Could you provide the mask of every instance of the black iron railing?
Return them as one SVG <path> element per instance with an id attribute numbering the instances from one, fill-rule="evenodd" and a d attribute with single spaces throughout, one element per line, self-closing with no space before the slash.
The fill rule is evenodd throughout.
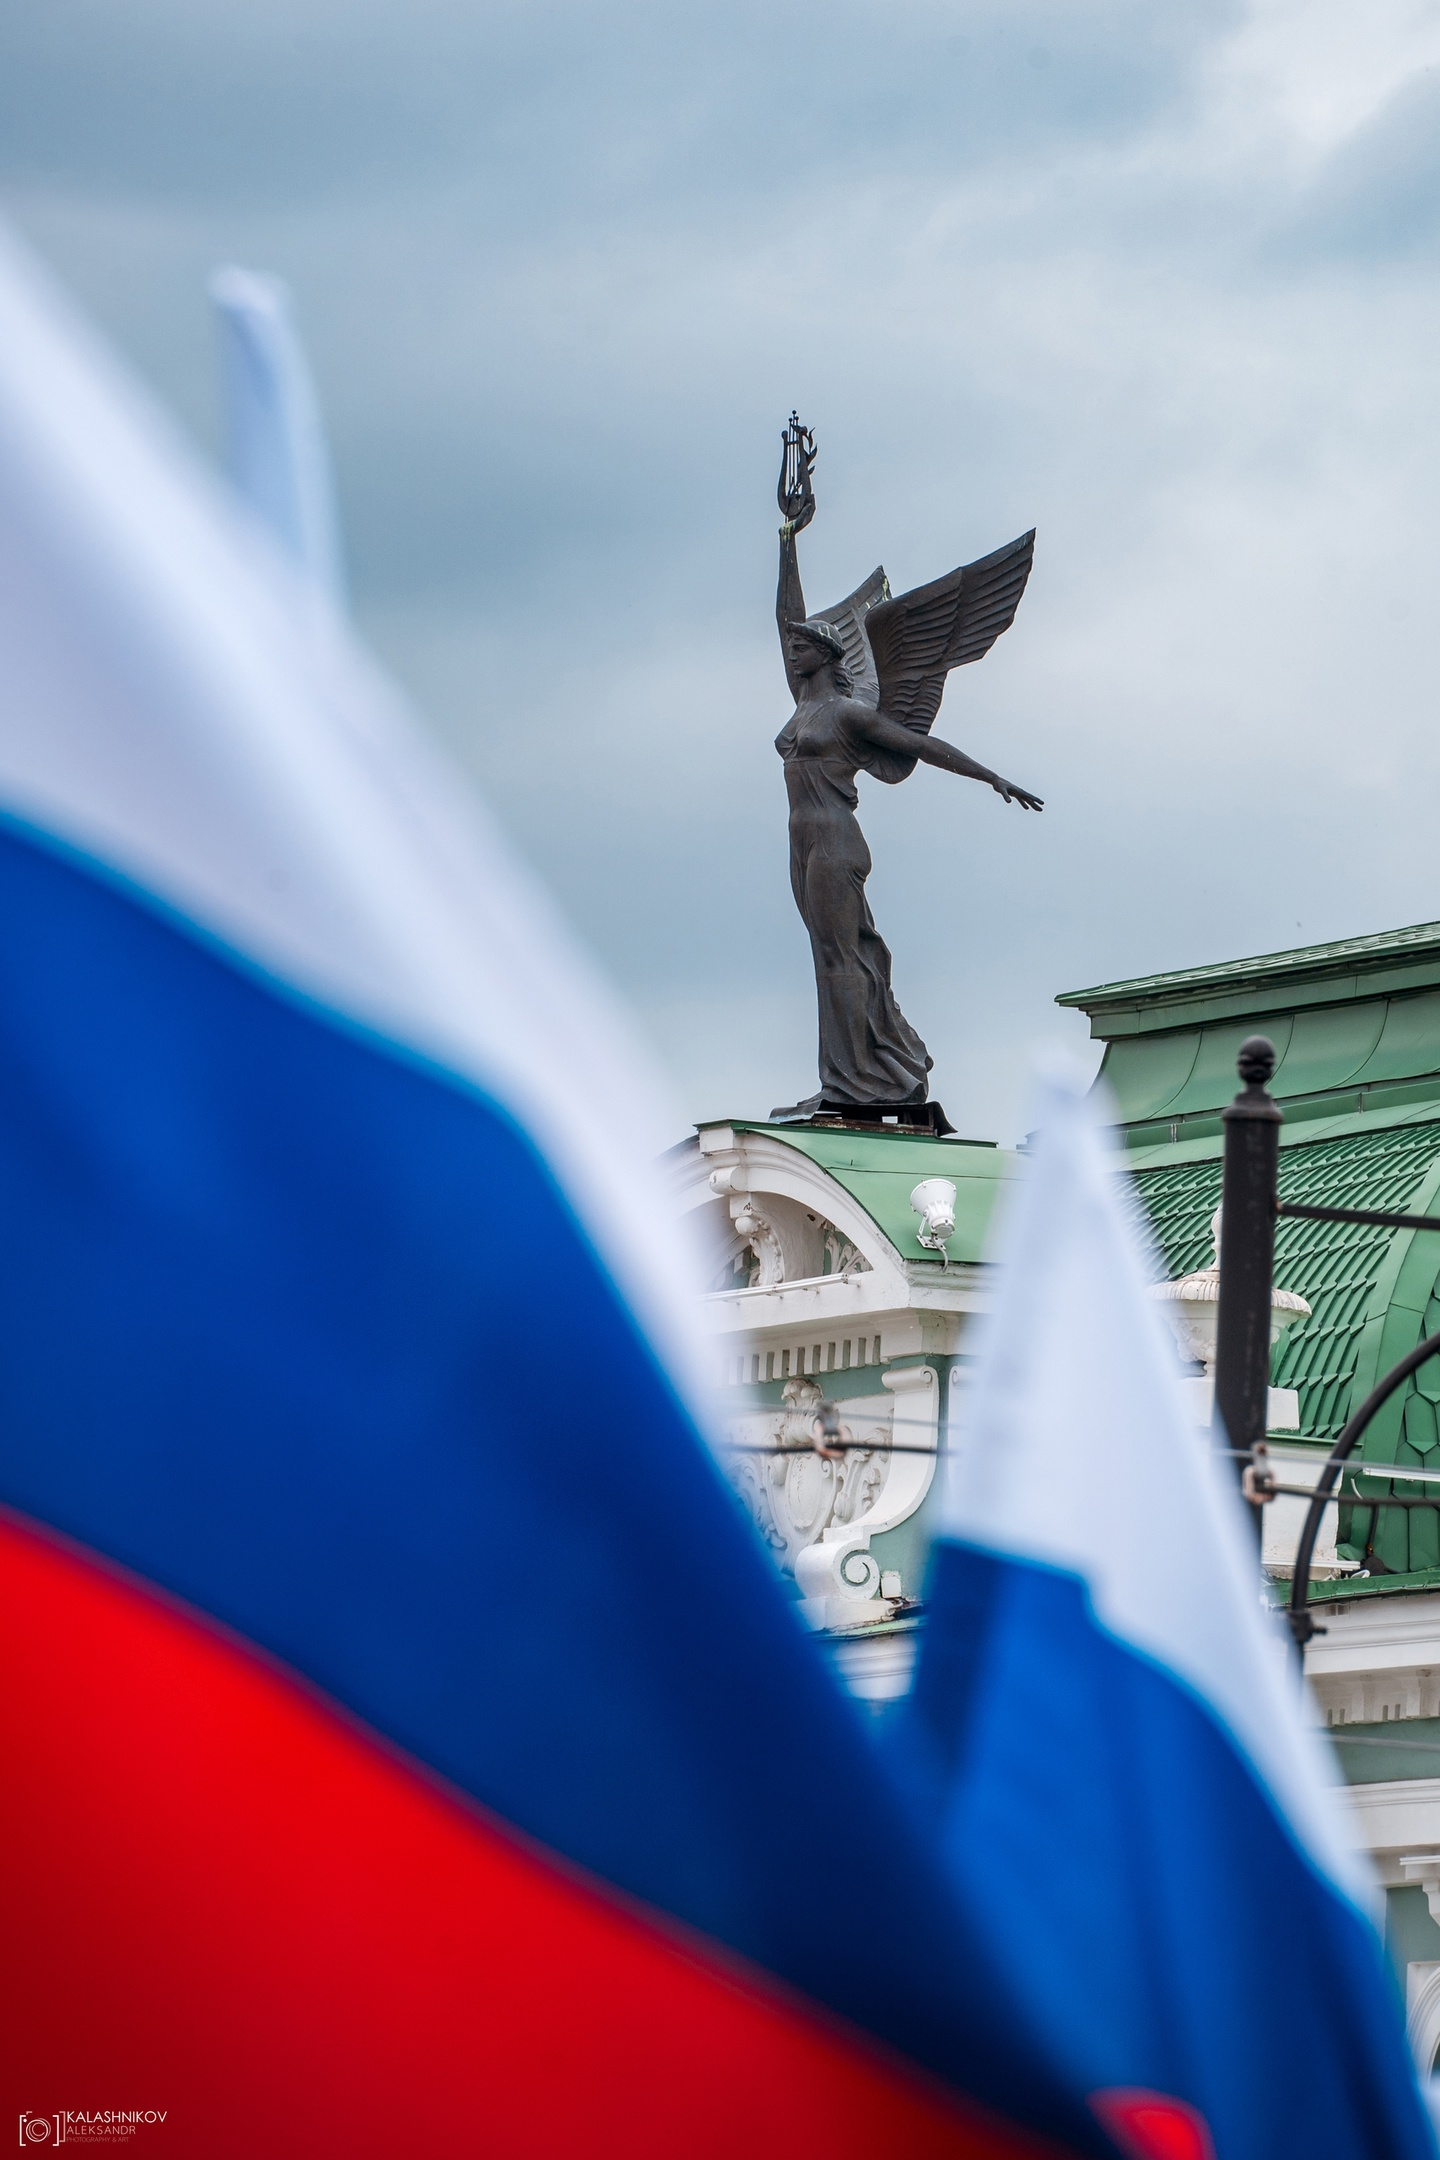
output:
<path id="1" fill-rule="evenodd" d="M 1279 1128 L 1283 1115 L 1265 1086 L 1274 1071 L 1275 1051 L 1267 1037 L 1253 1036 L 1242 1045 L 1236 1064 L 1244 1088 L 1225 1112 L 1215 1399 L 1211 1430 L 1235 1462 L 1244 1496 L 1253 1508 L 1258 1538 L 1265 1502 L 1283 1493 L 1303 1496 L 1307 1489 L 1279 1485 L 1265 1454 L 1269 1379 L 1275 1221 L 1277 1217 L 1440 1232 L 1440 1218 L 1386 1211 L 1284 1202 L 1278 1195 Z M 1439 1333 L 1422 1341 L 1387 1372 L 1349 1419 L 1330 1452 L 1313 1489 L 1297 1548 L 1288 1611 L 1291 1633 L 1300 1651 L 1318 1629 L 1309 1609 L 1310 1577 L 1319 1526 L 1348 1462 L 1375 1415 L 1419 1366 L 1440 1351 Z M 1440 1495 L 1427 1499 L 1356 1495 L 1356 1504 L 1374 1507 L 1440 1506 Z M 1385 1465 L 1386 1471 L 1404 1473 L 1402 1465 Z"/>

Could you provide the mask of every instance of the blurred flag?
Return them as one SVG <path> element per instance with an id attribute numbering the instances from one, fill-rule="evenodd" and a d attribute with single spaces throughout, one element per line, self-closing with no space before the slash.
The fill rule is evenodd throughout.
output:
<path id="1" fill-rule="evenodd" d="M 209 282 L 220 338 L 225 430 L 230 474 L 235 486 L 274 539 L 333 605 L 343 605 L 343 570 L 331 464 L 318 399 L 285 286 L 277 280 L 232 265 L 218 271 Z"/>
<path id="2" fill-rule="evenodd" d="M 163 2108 L 169 2154 L 492 2152 L 497 2154 L 974 2153 L 1109 2150 L 1053 2066 L 851 1705 L 832 1683 L 714 1467 L 688 1409 L 688 1276 L 648 1165 L 671 1131 L 611 1012 L 544 902 L 336 621 L 318 638 L 309 595 L 14 248 L 0 240 L 0 1690 L 5 2085 L 14 2108 Z"/>
<path id="3" fill-rule="evenodd" d="M 930 1622 L 910 1716 L 953 1878 L 996 1960 L 1126 2151 L 1178 2160 L 1265 2160 L 1311 2151 L 1333 2160 L 1419 2160 L 1435 2150 L 1406 2047 L 1399 2001 L 1367 1910 L 1372 1890 L 1347 1844 L 1319 1739 L 1304 1723 L 1297 1682 L 1260 1607 L 1255 1550 L 1229 1470 L 1184 1415 L 1172 1352 L 1148 1298 L 1096 1106 L 1077 1086 L 1047 1090 L 1032 1173 L 1018 1197 L 961 1456 L 952 1467 L 948 1536 L 932 1559 Z"/>

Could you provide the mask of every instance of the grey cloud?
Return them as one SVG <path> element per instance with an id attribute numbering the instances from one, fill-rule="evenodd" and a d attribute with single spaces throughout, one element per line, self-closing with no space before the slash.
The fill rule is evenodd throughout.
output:
<path id="1" fill-rule="evenodd" d="M 1183 92 L 1183 58 L 1226 13 L 1213 4 L 1185 11 L 1043 0 L 1024 8 L 839 0 L 821 11 L 793 0 L 742 0 L 681 10 L 654 0 L 632 6 L 462 4 L 253 0 L 245 9 L 199 11 L 149 0 L 118 11 L 99 0 L 72 0 L 70 7 L 11 12 L 0 31 L 0 121 L 9 167 L 35 181 L 71 176 L 139 191 L 259 203 L 356 184 L 389 186 L 459 165 L 486 184 L 505 223 L 520 231 L 561 210 L 586 225 L 621 206 L 654 218 L 717 190 L 768 198 L 820 173 L 949 169 L 997 149 L 1020 157 L 1059 137 L 1099 139 L 1144 123 Z"/>
<path id="2" fill-rule="evenodd" d="M 787 889 L 783 785 L 770 743 L 787 709 L 773 643 L 774 471 L 781 420 L 795 401 L 820 430 L 820 514 L 803 547 L 807 593 L 834 600 L 882 557 L 898 583 L 918 582 L 1038 522 L 1037 568 L 1014 631 L 946 696 L 941 731 L 1048 797 L 1039 821 L 933 773 L 863 795 L 877 919 L 894 947 L 900 997 L 937 1054 L 939 1094 L 971 1131 L 1016 1131 L 1030 1046 L 1056 1030 L 1052 993 L 1091 980 L 1440 914 L 1431 861 L 1440 432 L 1430 380 L 1440 307 L 1424 276 L 1288 241 L 1302 197 L 1289 144 L 1214 112 L 1209 71 L 1241 8 L 1055 5 L 584 9 L 261 0 L 227 11 L 81 1 L 11 14 L 0 34 L 0 152 L 11 209 L 203 441 L 214 424 L 203 274 L 224 257 L 280 272 L 293 287 L 330 417 L 362 624 L 481 783 L 652 1027 L 697 1114 L 761 1111 L 804 1090 L 813 1049 L 808 950 Z"/>
<path id="3" fill-rule="evenodd" d="M 1331 156 L 1298 205 L 1293 221 L 1283 230 L 1281 248 L 1304 256 L 1346 258 L 1358 263 L 1387 263 L 1419 254 L 1433 254 L 1440 240 L 1440 70 L 1431 69 L 1405 85 L 1368 124 Z"/>

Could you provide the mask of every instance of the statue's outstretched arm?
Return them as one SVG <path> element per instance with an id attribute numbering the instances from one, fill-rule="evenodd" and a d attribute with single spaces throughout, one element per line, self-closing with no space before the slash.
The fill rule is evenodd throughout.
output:
<path id="1" fill-rule="evenodd" d="M 923 735 L 890 719 L 881 712 L 866 711 L 863 731 L 867 740 L 879 749 L 917 759 L 960 776 L 984 782 L 994 788 L 1007 802 L 1016 801 L 1025 809 L 1040 811 L 1044 808 L 1042 799 L 1015 783 L 1003 778 L 945 741 L 932 735 Z"/>

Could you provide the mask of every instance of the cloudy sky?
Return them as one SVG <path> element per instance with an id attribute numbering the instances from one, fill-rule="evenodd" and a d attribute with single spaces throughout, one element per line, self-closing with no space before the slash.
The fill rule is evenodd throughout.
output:
<path id="1" fill-rule="evenodd" d="M 692 1117 L 760 1114 L 814 1085 L 813 983 L 788 887 L 784 786 L 771 741 L 789 711 L 772 628 L 778 434 L 793 403 L 818 432 L 818 516 L 801 549 L 810 604 L 830 603 L 882 560 L 900 591 L 1038 525 L 1036 568 L 1015 627 L 982 666 L 952 677 L 939 732 L 1046 797 L 1043 819 L 924 767 L 899 790 L 861 780 L 875 907 L 904 1007 L 936 1055 L 935 1090 L 963 1132 L 1013 1137 L 1037 1047 L 1084 1033 L 1051 999 L 1082 984 L 1440 918 L 1440 5 L 1344 0 L 865 0 L 668 5 L 462 0 L 261 0 L 223 9 L 153 0 L 56 0 L 0 10 L 0 202 L 208 451 L 219 433 L 207 272 L 227 259 L 281 274 L 293 289 L 333 436 L 356 607 L 364 630 L 456 751 L 640 1016 Z"/>

